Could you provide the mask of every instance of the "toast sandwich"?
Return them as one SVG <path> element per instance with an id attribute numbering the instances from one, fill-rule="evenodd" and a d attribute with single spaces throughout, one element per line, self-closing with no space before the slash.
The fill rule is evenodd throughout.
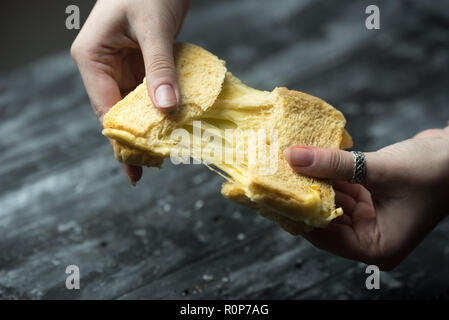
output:
<path id="1" fill-rule="evenodd" d="M 343 213 L 342 209 L 335 207 L 333 187 L 328 181 L 303 176 L 294 172 L 289 166 L 283 155 L 283 150 L 294 145 L 303 145 L 346 149 L 352 146 L 352 139 L 345 129 L 345 119 L 341 112 L 320 99 L 304 93 L 280 87 L 270 92 L 257 90 L 245 85 L 227 70 L 224 62 L 211 53 L 193 44 L 177 43 L 174 48 L 174 55 L 181 92 L 182 104 L 176 111 L 166 114 L 156 109 L 148 95 L 145 81 L 110 109 L 103 119 L 103 135 L 113 139 L 114 156 L 118 161 L 138 166 L 161 167 L 164 158 L 170 157 L 175 161 L 185 161 L 185 157 L 199 161 L 221 174 L 225 179 L 221 192 L 227 198 L 252 208 L 265 217 L 275 222 L 285 230 L 296 235 L 315 227 L 325 227 L 330 221 Z"/>

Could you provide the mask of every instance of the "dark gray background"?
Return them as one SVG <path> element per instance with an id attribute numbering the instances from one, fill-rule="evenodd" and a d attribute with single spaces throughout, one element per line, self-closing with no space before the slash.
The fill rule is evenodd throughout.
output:
<path id="1" fill-rule="evenodd" d="M 301 299 L 306 298 L 447 298 L 449 294 L 449 224 L 446 219 L 395 271 L 381 274 L 381 291 L 365 290 L 365 265 L 337 257 L 313 247 L 301 238 L 291 236 L 256 214 L 224 199 L 219 192 L 222 179 L 202 166 L 174 166 L 167 162 L 162 170 L 146 169 L 138 188 L 131 187 L 119 168 L 92 112 L 78 73 L 68 54 L 69 47 L 77 32 L 64 29 L 65 6 L 78 3 L 84 21 L 92 5 L 90 1 L 17 1 L 2 1 L 0 13 L 1 56 L 0 63 L 0 244 L 0 298 L 87 299 L 118 298 L 192 299 L 245 298 Z M 249 85 L 268 90 L 280 85 L 318 95 L 345 113 L 357 150 L 371 150 L 407 138 L 423 129 L 444 126 L 449 118 L 449 54 L 448 49 L 449 1 L 342 1 L 254 0 L 206 1 L 195 1 L 178 39 L 202 45 L 227 61 L 227 68 Z M 367 4 L 379 4 L 381 12 L 381 31 L 367 31 L 364 25 Z M 81 273 L 81 290 L 65 290 L 65 267 L 72 264 L 79 265 Z"/>

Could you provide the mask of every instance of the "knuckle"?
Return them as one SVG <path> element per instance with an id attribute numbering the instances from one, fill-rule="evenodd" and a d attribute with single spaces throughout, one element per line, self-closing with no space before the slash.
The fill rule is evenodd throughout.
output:
<path id="1" fill-rule="evenodd" d="M 74 42 L 72 44 L 70 49 L 70 53 L 73 60 L 77 63 L 84 59 L 88 57 L 91 51 L 92 50 L 90 46 L 86 45 L 83 41 L 78 38 L 76 38 Z"/>
<path id="2" fill-rule="evenodd" d="M 329 161 L 329 165 L 331 169 L 339 175 L 345 175 L 348 171 L 348 166 L 341 152 L 338 152 L 338 150 L 333 150 L 330 154 Z"/>
<path id="3" fill-rule="evenodd" d="M 80 51 L 79 46 L 77 41 L 75 40 L 72 44 L 70 49 L 70 53 L 73 60 L 76 62 L 80 55 Z"/>
<path id="4" fill-rule="evenodd" d="M 180 12 L 181 14 L 180 10 L 176 10 L 172 7 L 168 7 L 167 14 L 165 18 L 165 24 L 170 30 L 174 30 L 178 26 L 179 22 L 181 19 Z"/>
<path id="5" fill-rule="evenodd" d="M 161 14 L 155 15 L 152 18 L 153 29 L 157 30 L 161 33 L 168 35 L 174 34 L 174 32 L 177 28 L 181 20 L 180 11 L 168 5 L 165 9 Z"/>
<path id="6" fill-rule="evenodd" d="M 157 53 L 158 54 L 153 54 L 150 61 L 149 66 L 150 73 L 163 72 L 174 72 L 174 68 L 169 58 L 163 54 Z"/>

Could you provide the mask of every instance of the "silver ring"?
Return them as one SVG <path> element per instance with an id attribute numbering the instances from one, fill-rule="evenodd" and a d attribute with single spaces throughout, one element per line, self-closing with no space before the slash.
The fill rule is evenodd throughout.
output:
<path id="1" fill-rule="evenodd" d="M 351 152 L 354 158 L 354 166 L 353 177 L 348 181 L 351 183 L 360 184 L 364 177 L 365 177 L 366 171 L 366 160 L 365 155 L 361 152 L 357 151 L 353 151 Z"/>

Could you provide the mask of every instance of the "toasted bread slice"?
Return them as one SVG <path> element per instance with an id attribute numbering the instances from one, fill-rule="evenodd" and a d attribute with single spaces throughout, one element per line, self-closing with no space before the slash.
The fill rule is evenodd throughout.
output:
<path id="1" fill-rule="evenodd" d="M 283 149 L 295 145 L 305 145 L 332 148 L 349 148 L 352 144 L 352 139 L 345 129 L 345 118 L 339 111 L 320 99 L 307 94 L 285 88 L 276 88 L 271 92 L 261 91 L 248 87 L 226 70 L 225 63 L 212 54 L 197 46 L 185 43 L 175 44 L 175 59 L 183 103 L 177 111 L 167 114 L 156 109 L 148 96 L 145 81 L 112 108 L 103 118 L 104 136 L 114 139 L 114 153 L 117 160 L 128 164 L 160 167 L 164 158 L 185 152 L 193 158 L 203 162 L 224 176 L 227 181 L 223 184 L 222 194 L 230 199 L 248 206 L 277 223 L 292 234 L 298 234 L 303 230 L 312 227 L 324 227 L 333 219 L 343 213 L 342 208 L 335 208 L 333 188 L 327 181 L 303 176 L 292 171 L 283 155 Z M 265 140 L 253 140 L 255 133 L 263 135 Z M 179 130 L 188 134 L 187 140 L 179 134 Z M 217 151 L 221 147 L 223 154 Z M 231 130 L 233 135 L 226 135 Z"/>

